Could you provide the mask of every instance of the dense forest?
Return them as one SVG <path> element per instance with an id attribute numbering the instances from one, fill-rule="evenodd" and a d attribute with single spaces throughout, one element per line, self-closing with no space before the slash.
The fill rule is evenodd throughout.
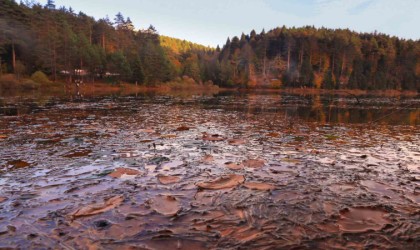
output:
<path id="1" fill-rule="evenodd" d="M 193 78 L 197 83 L 212 82 L 223 87 L 308 87 L 332 89 L 387 89 L 420 90 L 420 41 L 406 40 L 377 33 L 358 33 L 343 29 L 314 28 L 310 26 L 298 28 L 281 27 L 265 32 L 243 34 L 239 37 L 228 38 L 223 48 L 211 48 L 185 41 L 160 35 L 152 25 L 146 30 L 137 30 L 129 18 L 118 12 L 113 19 L 107 17 L 97 20 L 81 12 L 76 13 L 71 8 L 55 7 L 52 0 L 44 6 L 34 1 L 24 1 L 17 3 L 12 0 L 0 0 L 0 74 L 13 73 L 18 77 L 30 75 L 38 70 L 47 74 L 51 80 L 69 82 L 82 78 L 86 81 L 121 81 L 149 85 L 168 82 L 185 77 Z"/>

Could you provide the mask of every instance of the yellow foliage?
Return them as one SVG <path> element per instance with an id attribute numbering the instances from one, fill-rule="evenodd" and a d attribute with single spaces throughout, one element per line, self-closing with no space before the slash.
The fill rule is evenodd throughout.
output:
<path id="1" fill-rule="evenodd" d="M 417 123 L 420 119 L 420 111 L 416 110 L 418 111 L 413 111 L 409 113 L 409 124 L 414 126 L 414 125 L 418 124 Z"/>
<path id="2" fill-rule="evenodd" d="M 271 87 L 274 88 L 280 88 L 282 85 L 282 81 L 279 79 L 272 79 L 270 82 Z"/>
<path id="3" fill-rule="evenodd" d="M 321 83 L 322 85 L 323 78 L 322 74 L 315 74 L 314 83 L 315 83 L 315 87 L 319 89 L 321 88 Z"/>

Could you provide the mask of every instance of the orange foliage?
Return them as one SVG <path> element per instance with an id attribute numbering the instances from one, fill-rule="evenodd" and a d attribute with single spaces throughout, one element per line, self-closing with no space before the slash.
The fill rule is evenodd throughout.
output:
<path id="1" fill-rule="evenodd" d="M 322 74 L 315 74 L 315 80 L 314 78 L 315 87 L 319 89 L 321 88 L 321 83 L 322 85 L 323 78 Z"/>

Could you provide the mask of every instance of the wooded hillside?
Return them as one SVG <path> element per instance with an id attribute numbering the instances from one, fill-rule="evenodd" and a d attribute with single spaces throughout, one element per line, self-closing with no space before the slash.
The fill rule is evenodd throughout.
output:
<path id="1" fill-rule="evenodd" d="M 220 86 L 233 87 L 311 87 L 331 89 L 389 89 L 420 90 L 420 41 L 405 40 L 383 34 L 358 33 L 347 30 L 317 29 L 313 27 L 292 28 L 280 27 L 266 32 L 245 34 L 229 39 L 223 47 L 214 49 L 182 40 L 159 35 L 152 25 L 146 30 L 137 30 L 129 18 L 120 13 L 111 19 L 107 17 L 97 20 L 81 12 L 75 13 L 71 8 L 44 6 L 29 0 L 19 4 L 12 0 L 0 0 L 0 73 L 13 73 L 17 75 L 29 75 L 40 70 L 47 74 L 54 81 L 71 81 L 82 78 L 86 81 L 125 81 L 133 83 L 148 84 L 164 83 L 185 76 L 192 78 L 197 82 L 212 81 Z"/>

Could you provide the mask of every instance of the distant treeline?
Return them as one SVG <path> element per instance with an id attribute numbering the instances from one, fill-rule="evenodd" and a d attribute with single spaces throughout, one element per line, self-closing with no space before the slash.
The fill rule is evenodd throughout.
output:
<path id="1" fill-rule="evenodd" d="M 387 89 L 420 90 L 420 40 L 413 41 L 376 33 L 358 33 L 347 30 L 317 29 L 313 27 L 291 28 L 282 27 L 258 34 L 254 31 L 228 40 L 222 48 L 211 48 L 178 39 L 159 35 L 152 25 L 146 30 L 136 30 L 131 20 L 118 13 L 112 20 L 105 18 L 97 20 L 81 12 L 76 13 L 70 8 L 61 7 L 56 9 L 31 1 L 23 1 L 19 4 L 12 0 L 0 0 L 0 73 L 13 73 L 17 75 L 29 75 L 37 71 L 43 71 L 53 80 L 62 80 L 73 81 L 82 77 L 85 81 L 104 80 L 119 80 L 142 84 L 152 84 L 168 82 L 186 76 L 193 79 L 198 83 L 211 81 L 218 85 L 228 87 L 311 87 L 331 89 Z"/>

